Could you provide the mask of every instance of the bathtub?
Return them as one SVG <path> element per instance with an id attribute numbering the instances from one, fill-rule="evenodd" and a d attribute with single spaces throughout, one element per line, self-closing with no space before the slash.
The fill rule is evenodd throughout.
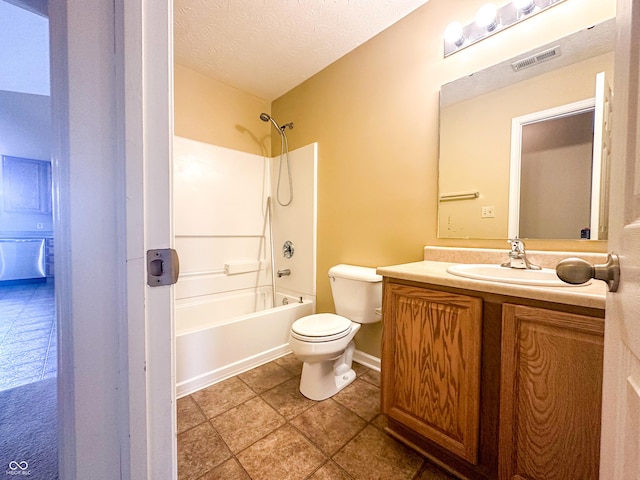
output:
<path id="1" fill-rule="evenodd" d="M 204 302 L 192 303 L 187 306 L 176 305 L 176 337 L 175 341 L 176 375 L 176 394 L 178 398 L 273 360 L 290 352 L 288 342 L 289 330 L 292 323 L 300 317 L 314 313 L 316 304 L 311 300 L 305 298 L 301 304 L 299 298 L 278 293 L 276 300 L 277 307 L 229 318 L 221 318 L 220 303 Z M 182 307 L 188 308 L 188 321 L 181 322 Z M 194 322 L 194 317 L 200 320 Z"/>

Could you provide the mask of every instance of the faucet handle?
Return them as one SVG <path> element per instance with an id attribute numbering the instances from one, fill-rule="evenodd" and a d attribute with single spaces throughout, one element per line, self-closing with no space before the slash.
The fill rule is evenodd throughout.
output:
<path id="1" fill-rule="evenodd" d="M 524 243 L 521 239 L 515 238 L 513 239 L 509 239 L 508 242 L 511 246 L 511 251 L 515 253 L 524 253 L 525 251 L 525 247 Z"/>
<path id="2" fill-rule="evenodd" d="M 511 249 L 508 254 L 510 259 L 508 262 L 501 264 L 501 266 L 513 268 L 517 268 L 537 270 L 541 269 L 541 267 L 530 262 L 526 255 L 524 242 L 517 238 L 507 240 L 511 244 Z"/>

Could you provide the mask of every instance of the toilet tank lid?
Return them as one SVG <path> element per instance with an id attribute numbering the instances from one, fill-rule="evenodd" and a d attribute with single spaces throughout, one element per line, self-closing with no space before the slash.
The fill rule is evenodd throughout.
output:
<path id="1" fill-rule="evenodd" d="M 357 266 L 344 264 L 340 264 L 329 269 L 329 277 L 338 277 L 347 279 L 371 282 L 382 282 L 382 276 L 376 274 L 376 268 Z"/>

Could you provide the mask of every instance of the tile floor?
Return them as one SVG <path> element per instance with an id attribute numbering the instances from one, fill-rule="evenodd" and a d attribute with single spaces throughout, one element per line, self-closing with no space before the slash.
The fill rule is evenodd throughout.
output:
<path id="1" fill-rule="evenodd" d="M 178 480 L 249 480 L 450 480 L 454 478 L 443 472 L 421 456 L 383 433 L 385 421 L 379 410 L 379 373 L 354 363 L 359 378 L 332 398 L 319 402 L 309 400 L 300 394 L 298 388 L 302 364 L 292 354 L 178 399 Z"/>
<path id="2" fill-rule="evenodd" d="M 41 283 L 15 284 L 0 284 L 0 390 L 7 390 L 18 386 L 56 376 L 56 351 L 57 347 L 54 291 L 53 282 L 43 282 Z"/>

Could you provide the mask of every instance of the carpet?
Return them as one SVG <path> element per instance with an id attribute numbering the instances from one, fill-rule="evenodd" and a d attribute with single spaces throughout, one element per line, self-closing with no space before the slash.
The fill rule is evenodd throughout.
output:
<path id="1" fill-rule="evenodd" d="M 57 393 L 56 378 L 51 378 L 0 392 L 0 478 L 15 479 L 21 478 L 37 480 L 58 480 L 57 449 Z"/>

